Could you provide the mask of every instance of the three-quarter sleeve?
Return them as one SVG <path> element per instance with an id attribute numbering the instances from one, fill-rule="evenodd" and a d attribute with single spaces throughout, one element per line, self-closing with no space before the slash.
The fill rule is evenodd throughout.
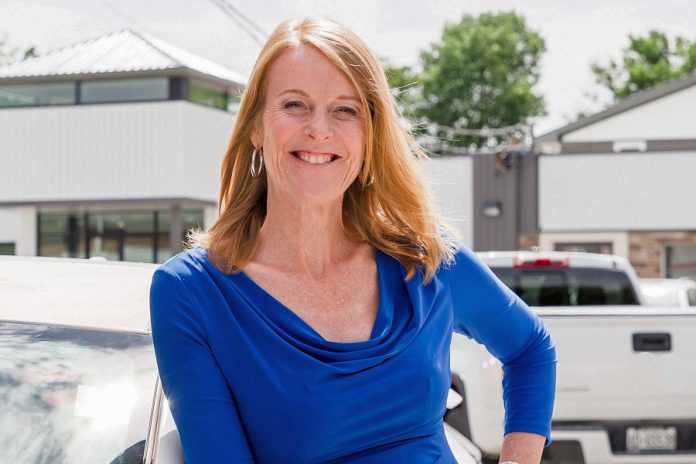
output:
<path id="1" fill-rule="evenodd" d="M 454 330 L 484 345 L 490 353 L 503 363 L 503 399 L 505 407 L 505 434 L 515 431 L 535 433 L 546 436 L 545 447 L 551 443 L 551 422 L 555 392 L 556 354 L 553 342 L 543 323 L 516 294 L 506 287 L 480 259 L 463 245 L 457 253 L 456 260 L 449 269 L 450 284 L 454 313 Z"/>
<path id="2" fill-rule="evenodd" d="M 150 306 L 152 333 L 157 364 L 165 395 L 168 400 L 174 420 L 177 426 L 187 464 L 205 464 L 217 462 L 253 463 L 252 455 L 232 395 L 211 351 L 202 321 L 200 310 L 193 302 L 190 291 L 185 287 L 179 276 L 165 265 L 155 270 L 150 291 Z"/>

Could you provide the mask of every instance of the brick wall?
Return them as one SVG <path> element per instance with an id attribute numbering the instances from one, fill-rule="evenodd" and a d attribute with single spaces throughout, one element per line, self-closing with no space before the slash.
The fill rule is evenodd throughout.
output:
<path id="1" fill-rule="evenodd" d="M 696 244 L 696 231 L 666 231 L 664 232 L 629 232 L 629 259 L 639 276 L 645 278 L 656 278 L 661 277 L 660 271 L 663 249 L 664 245 L 685 244 Z"/>
<path id="2" fill-rule="evenodd" d="M 530 247 L 537 246 L 539 242 L 537 234 L 523 234 L 518 236 L 518 250 L 528 250 Z"/>

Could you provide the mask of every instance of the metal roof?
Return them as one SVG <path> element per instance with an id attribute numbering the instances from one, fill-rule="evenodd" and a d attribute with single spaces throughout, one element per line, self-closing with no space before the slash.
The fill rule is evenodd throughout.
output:
<path id="1" fill-rule="evenodd" d="M 127 29 L 64 47 L 41 55 L 5 65 L 0 67 L 0 80 L 9 79 L 66 76 L 99 75 L 117 73 L 136 73 L 161 71 L 186 70 L 214 78 L 224 84 L 239 87 L 245 85 L 247 79 L 240 74 L 208 60 L 171 45 L 148 34 Z"/>
<path id="2" fill-rule="evenodd" d="M 696 73 L 694 73 L 658 86 L 651 89 L 647 89 L 636 93 L 602 111 L 586 117 L 581 118 L 574 122 L 557 129 L 536 137 L 538 141 L 560 141 L 564 135 L 634 108 L 653 101 L 679 91 L 683 90 L 696 84 Z"/>

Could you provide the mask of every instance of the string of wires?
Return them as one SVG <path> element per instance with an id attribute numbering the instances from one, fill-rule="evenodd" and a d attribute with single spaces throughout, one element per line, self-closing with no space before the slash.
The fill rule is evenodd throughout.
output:
<path id="1" fill-rule="evenodd" d="M 209 1 L 219 8 L 224 14 L 238 26 L 253 40 L 259 45 L 262 46 L 269 35 L 259 26 L 235 7 L 228 0 L 211 0 Z"/>

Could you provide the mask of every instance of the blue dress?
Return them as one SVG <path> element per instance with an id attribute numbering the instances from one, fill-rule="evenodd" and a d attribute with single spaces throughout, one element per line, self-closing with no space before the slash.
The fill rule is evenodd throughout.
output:
<path id="1" fill-rule="evenodd" d="M 398 261 L 377 249 L 376 253 L 379 281 L 379 308 L 369 341 L 343 343 L 329 341 L 243 273 L 224 274 L 209 261 L 206 249 L 197 248 L 180 253 L 158 268 L 153 277 L 150 298 L 152 332 L 158 367 L 164 389 L 181 438 L 187 464 L 237 463 L 277 464 L 322 463 L 376 464 L 395 463 L 424 464 L 457 464 L 444 437 L 443 419 L 450 382 L 450 344 L 453 329 L 477 340 L 502 361 L 504 372 L 505 432 L 524 431 L 545 435 L 549 444 L 555 382 L 555 351 L 551 338 L 538 317 L 465 247 L 459 249 L 454 263 L 441 266 L 431 283 L 423 285 L 420 274 L 405 283 L 406 270 Z"/>

